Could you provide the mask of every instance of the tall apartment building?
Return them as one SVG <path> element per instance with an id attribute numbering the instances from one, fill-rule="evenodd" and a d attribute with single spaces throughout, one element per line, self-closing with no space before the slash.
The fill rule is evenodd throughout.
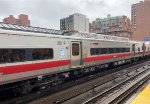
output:
<path id="1" fill-rule="evenodd" d="M 18 17 L 18 19 L 16 18 L 12 15 L 10 15 L 10 16 L 3 19 L 3 22 L 6 23 L 13 24 L 17 24 L 21 25 L 30 26 L 30 20 L 28 19 L 28 15 L 22 14 L 21 13 Z"/>
<path id="2" fill-rule="evenodd" d="M 109 13 L 106 18 L 102 19 L 98 18 L 94 21 L 92 23 L 92 32 L 95 33 L 99 33 L 113 35 L 124 37 L 129 37 L 130 39 L 131 33 L 131 26 L 130 19 L 126 16 L 119 16 L 111 17 L 111 16 Z"/>
<path id="3" fill-rule="evenodd" d="M 78 13 L 74 13 L 76 14 L 68 15 L 70 16 L 62 19 L 60 19 L 60 30 L 73 31 L 85 32 L 89 32 L 89 19 L 85 17 L 87 16 Z"/>
<path id="4" fill-rule="evenodd" d="M 131 18 L 132 24 L 133 38 L 131 39 L 135 40 L 137 40 L 144 41 L 142 40 L 150 41 L 150 0 L 145 0 L 143 1 L 139 1 L 141 2 L 132 5 L 131 8 Z"/>
<path id="5" fill-rule="evenodd" d="M 89 23 L 89 33 L 92 33 L 92 23 Z"/>

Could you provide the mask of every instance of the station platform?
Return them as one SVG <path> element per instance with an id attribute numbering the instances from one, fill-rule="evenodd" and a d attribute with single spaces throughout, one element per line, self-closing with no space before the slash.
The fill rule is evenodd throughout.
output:
<path id="1" fill-rule="evenodd" d="M 140 93 L 139 94 L 130 104 L 150 104 L 150 84 L 148 84 L 144 90 Z"/>

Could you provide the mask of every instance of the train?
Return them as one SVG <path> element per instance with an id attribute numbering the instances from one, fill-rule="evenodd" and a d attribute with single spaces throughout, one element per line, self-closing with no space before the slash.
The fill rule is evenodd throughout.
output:
<path id="1" fill-rule="evenodd" d="M 135 62 L 143 59 L 150 58 L 150 42 L 134 41 L 129 40 L 128 38 L 112 36 L 100 34 L 88 33 L 82 33 L 75 31 L 66 32 L 58 30 L 49 29 L 36 27 L 16 25 L 8 24 L 4 23 L 0 23 L 0 91 L 3 91 L 7 89 L 14 89 L 14 91 L 24 94 L 29 93 L 33 89 L 42 86 L 47 84 L 51 87 L 61 83 L 64 79 L 72 77 L 76 77 L 82 74 L 91 72 L 96 70 L 100 70 L 105 67 L 111 66 L 115 66 L 131 62 Z"/>

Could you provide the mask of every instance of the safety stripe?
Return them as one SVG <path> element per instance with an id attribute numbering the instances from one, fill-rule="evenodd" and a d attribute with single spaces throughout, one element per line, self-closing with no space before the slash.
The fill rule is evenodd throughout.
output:
<path id="1" fill-rule="evenodd" d="M 4 75 L 18 73 L 30 71 L 37 70 L 44 70 L 46 68 L 60 67 L 61 66 L 70 65 L 70 60 L 60 60 L 58 61 L 45 62 L 39 63 L 26 64 L 20 65 L 6 66 L 0 67 L 0 73 L 3 73 Z M 94 61 L 105 60 L 119 58 L 131 56 L 134 54 L 132 53 L 120 53 L 120 54 L 104 55 L 98 56 L 94 56 L 88 57 L 84 59 L 84 62 L 90 62 Z"/>
<path id="2" fill-rule="evenodd" d="M 62 66 L 69 65 L 70 64 L 70 60 L 59 60 L 61 61 L 57 61 L 45 62 L 41 63 L 27 64 L 20 65 L 10 66 L 0 67 L 0 74 L 2 72 L 4 75 L 17 73 L 30 71 L 37 70 L 41 70 L 46 68 L 50 68 Z"/>
<path id="3" fill-rule="evenodd" d="M 85 57 L 84 61 L 87 62 L 97 61 L 102 60 L 112 59 L 124 57 L 131 56 L 133 54 L 131 53 L 127 53 L 121 54 L 123 53 L 119 54 L 116 54 L 108 55 L 96 56 L 92 57 L 94 56 L 86 58 Z"/>

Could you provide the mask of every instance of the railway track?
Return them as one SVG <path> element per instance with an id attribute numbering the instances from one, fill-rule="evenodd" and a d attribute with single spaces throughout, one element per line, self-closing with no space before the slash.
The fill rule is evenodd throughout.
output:
<path id="1" fill-rule="evenodd" d="M 135 91 L 142 86 L 145 82 L 149 81 L 150 77 L 150 63 L 149 65 L 144 67 L 143 69 L 144 70 L 135 75 L 131 77 L 130 77 L 124 81 L 118 84 L 102 93 L 101 93 L 94 97 L 90 99 L 83 103 L 84 104 L 122 104 L 126 99 L 128 97 Z"/>
<path id="2" fill-rule="evenodd" d="M 121 76 L 121 73 L 126 73 L 128 69 L 129 73 L 131 70 L 135 70 L 142 66 L 147 64 L 150 63 L 150 61 L 147 62 L 145 62 L 141 64 L 140 63 L 136 65 L 135 64 L 131 67 L 130 65 L 126 65 L 122 67 L 116 68 L 119 69 L 115 72 L 113 72 L 113 71 L 106 75 L 106 74 L 101 75 L 101 77 L 99 76 L 100 78 L 95 79 L 80 85 L 73 87 L 70 88 L 61 92 L 45 97 L 38 100 L 36 100 L 30 103 L 31 104 L 42 104 L 40 103 L 49 104 L 55 104 L 52 102 L 55 102 L 60 101 L 58 102 L 66 104 L 65 103 L 65 102 L 78 96 L 91 90 L 93 90 L 93 85 L 97 85 L 98 86 L 113 80 L 117 77 L 114 77 L 115 73 L 116 75 L 120 74 Z M 120 70 L 123 69 L 125 70 Z M 79 102 L 78 104 L 80 104 Z"/>
<path id="3" fill-rule="evenodd" d="M 6 101 L 0 102 L 0 104 L 18 104 L 29 103 L 30 101 L 30 104 L 42 104 L 40 103 L 49 104 L 54 104 L 55 101 L 55 104 L 58 100 L 61 104 L 62 103 L 79 95 L 93 89 L 93 86 L 91 85 L 95 85 L 96 82 L 98 87 L 100 85 L 106 83 L 108 83 L 107 82 L 115 79 L 116 77 L 113 76 L 115 73 L 116 75 L 127 72 L 127 70 L 129 71 L 137 69 L 139 67 L 143 67 L 141 66 L 145 65 L 150 62 L 150 61 L 146 61 L 141 64 L 140 63 L 136 65 L 134 64 L 132 65 L 135 65 L 131 67 L 131 65 L 127 65 L 116 68 L 113 70 L 109 70 L 109 71 L 98 74 L 95 75 L 95 76 L 87 78 L 82 78 L 82 80 L 78 80 L 78 82 L 74 81 L 68 83 L 68 87 L 67 84 L 63 86 L 64 85 L 57 86 L 57 89 L 62 89 L 60 90 L 56 90 L 56 89 L 52 90 L 47 90 L 36 93 L 31 94 L 29 95 L 18 97 L 13 99 L 9 99 Z M 126 70 L 122 70 L 120 69 L 125 69 L 126 67 Z M 102 81 L 103 78 L 105 79 L 107 79 Z M 74 87 L 73 87 L 74 85 L 78 85 Z M 102 77 L 103 76 L 104 76 L 106 77 Z M 97 78 L 99 79 L 94 79 Z M 38 99 L 40 100 L 35 100 Z M 108 74 L 110 75 L 107 75 Z M 108 76 L 105 76 L 106 75 Z M 98 78 L 99 77 L 101 78 Z M 88 82 L 89 81 L 91 82 Z M 98 83 L 99 82 L 101 83 Z M 83 83 L 85 84 L 82 84 Z M 61 92 L 58 92 L 59 91 Z M 57 93 L 54 93 L 55 92 Z M 36 101 L 33 101 L 34 100 Z"/>

